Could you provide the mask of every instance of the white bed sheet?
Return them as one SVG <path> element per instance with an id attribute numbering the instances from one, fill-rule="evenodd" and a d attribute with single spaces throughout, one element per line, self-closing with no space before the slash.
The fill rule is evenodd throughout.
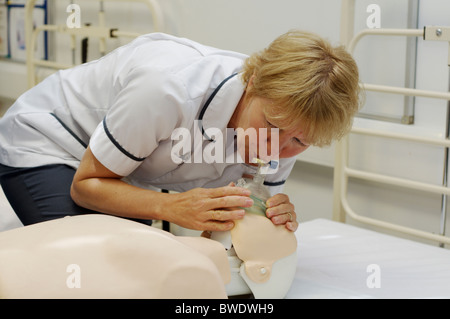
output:
<path id="1" fill-rule="evenodd" d="M 450 250 L 395 237 L 360 228 L 346 224 L 323 219 L 319 219 L 301 223 L 296 233 L 298 242 L 298 261 L 295 279 L 286 297 L 290 299 L 295 298 L 433 298 L 450 298 Z M 379 288 L 374 287 L 372 279 L 379 275 Z M 379 271 L 371 269 L 368 265 L 376 265 Z M 367 283 L 369 277 L 369 286 Z"/>

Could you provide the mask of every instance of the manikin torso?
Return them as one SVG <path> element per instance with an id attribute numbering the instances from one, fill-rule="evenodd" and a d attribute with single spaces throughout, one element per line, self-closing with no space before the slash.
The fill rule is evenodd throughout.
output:
<path id="1" fill-rule="evenodd" d="M 71 217 L 45 222 L 0 233 L 0 298 L 192 298 L 226 298 L 246 291 L 229 289 L 236 280 L 243 280 L 256 298 L 282 298 L 287 293 L 295 273 L 296 255 L 296 236 L 282 226 L 275 226 L 268 218 L 248 213 L 230 232 L 231 248 L 222 242 L 201 237 L 180 237 L 156 228 L 113 216 L 99 214 Z M 231 258 L 239 268 L 238 277 L 231 264 Z"/>

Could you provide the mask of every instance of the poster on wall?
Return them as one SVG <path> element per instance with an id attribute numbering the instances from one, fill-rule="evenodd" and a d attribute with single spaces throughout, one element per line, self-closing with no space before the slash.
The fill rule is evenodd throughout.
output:
<path id="1" fill-rule="evenodd" d="M 26 61 L 25 30 L 25 6 L 26 0 L 9 0 L 7 5 L 8 11 L 8 38 L 9 48 L 8 52 L 11 59 L 17 61 Z M 45 0 L 38 0 L 33 11 L 33 28 L 47 23 L 47 9 Z M 45 32 L 40 32 L 36 40 L 36 44 L 33 50 L 37 59 L 47 59 L 47 36 Z"/>
<path id="2" fill-rule="evenodd" d="M 0 3 L 0 57 L 7 57 L 9 53 L 8 50 L 8 12 L 6 4 Z"/>

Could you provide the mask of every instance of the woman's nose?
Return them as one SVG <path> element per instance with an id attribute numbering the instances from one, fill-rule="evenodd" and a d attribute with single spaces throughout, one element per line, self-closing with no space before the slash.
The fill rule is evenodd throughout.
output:
<path id="1" fill-rule="evenodd" d="M 282 132 L 278 134 L 278 143 L 280 151 L 287 147 L 287 146 L 290 141 L 291 137 L 287 134 L 284 132 Z"/>
<path id="2" fill-rule="evenodd" d="M 271 134 L 267 137 L 266 148 L 267 146 L 267 151 L 265 154 L 271 159 L 276 160 L 274 159 L 278 159 L 283 155 L 281 154 L 285 153 L 287 149 L 288 151 L 290 138 L 287 133 L 286 135 L 284 132 L 279 132 L 278 130 L 275 132 L 271 132 Z"/>

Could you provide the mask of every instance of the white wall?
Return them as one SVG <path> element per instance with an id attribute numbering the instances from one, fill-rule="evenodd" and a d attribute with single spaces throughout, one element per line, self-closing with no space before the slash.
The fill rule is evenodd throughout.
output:
<path id="1" fill-rule="evenodd" d="M 166 24 L 164 31 L 178 36 L 187 37 L 206 44 L 249 54 L 263 48 L 278 35 L 294 27 L 315 32 L 329 39 L 336 45 L 339 41 L 341 1 L 329 0 L 160 0 Z M 352 138 L 351 164 L 359 168 L 364 168 L 379 172 L 387 172 L 399 176 L 412 176 L 419 180 L 440 183 L 442 178 L 443 152 L 440 148 L 413 145 L 409 143 L 388 142 L 373 138 Z M 366 183 L 351 183 L 350 188 L 350 199 L 356 210 L 362 210 L 365 214 L 389 220 L 405 221 L 409 224 L 437 232 L 440 209 L 440 197 L 412 192 L 382 188 Z M 319 217 L 331 218 L 333 147 L 323 149 L 310 149 L 299 157 L 299 161 L 285 189 L 296 205 L 301 220 L 305 221 Z M 365 78 L 377 81 L 393 80 L 396 85 L 400 74 L 404 72 L 403 55 L 393 56 L 392 51 L 401 51 L 403 44 L 401 40 L 394 41 L 389 39 L 386 43 L 391 44 L 385 55 L 381 54 L 373 46 L 381 46 L 380 42 L 370 43 L 361 43 L 362 47 L 356 54 Z M 355 125 L 382 127 L 387 129 L 431 136 L 443 136 L 445 129 L 445 102 L 426 99 L 417 99 L 414 125 L 407 126 L 370 120 L 357 120 Z M 417 69 L 417 87 L 425 89 L 448 90 L 447 47 L 442 43 L 431 43 L 420 40 Z M 381 9 L 381 28 L 405 27 L 405 21 L 407 0 L 356 0 L 355 21 L 355 32 L 365 27 L 367 5 L 372 3 L 379 4 Z M 142 32 L 152 31 L 150 15 L 141 4 L 106 3 L 107 22 L 122 29 L 136 29 Z M 0 61 L 0 95 L 15 98 L 26 89 L 25 68 L 20 64 Z M 420 2 L 419 29 L 428 24 L 450 25 L 450 2 L 446 0 L 429 0 Z M 97 4 L 91 0 L 74 0 L 81 6 L 82 22 L 96 23 Z M 55 45 L 55 58 L 62 62 L 70 61 L 71 55 L 68 40 L 57 37 Z M 54 5 L 52 19 L 57 23 L 64 23 L 67 17 L 66 8 L 70 0 L 50 0 Z M 91 57 L 95 57 L 96 43 L 91 41 Z M 109 49 L 125 41 L 117 40 L 109 44 Z"/>

